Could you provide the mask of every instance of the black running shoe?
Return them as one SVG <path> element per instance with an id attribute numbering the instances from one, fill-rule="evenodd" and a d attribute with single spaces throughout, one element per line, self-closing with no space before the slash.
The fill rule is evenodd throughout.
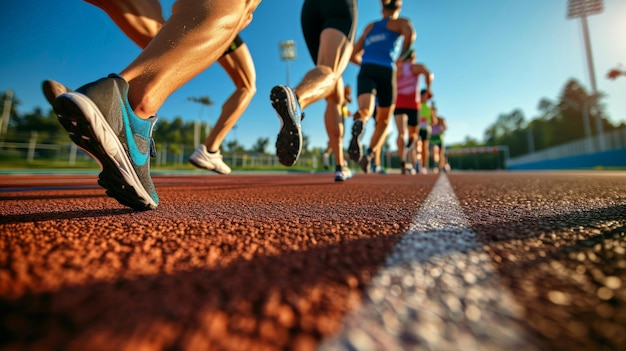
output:
<path id="1" fill-rule="evenodd" d="M 294 92 L 291 88 L 281 85 L 272 88 L 270 96 L 270 101 L 278 116 L 281 122 L 281 127 L 276 142 L 276 154 L 280 163 L 286 166 L 291 166 L 296 163 L 301 152 L 302 144 L 301 122 L 302 116 L 297 98 Z"/>
<path id="2" fill-rule="evenodd" d="M 365 156 L 362 156 L 359 162 L 359 164 L 364 173 L 369 173 L 370 169 L 370 165 L 372 158 L 372 157 L 368 155 L 363 155 Z"/>
<path id="3" fill-rule="evenodd" d="M 69 133 L 74 143 L 99 162 L 101 170 L 98 183 L 107 190 L 106 193 L 122 204 L 137 210 L 156 209 L 159 200 L 150 175 L 150 158 L 155 152 L 151 137 L 156 117 L 145 120 L 136 116 L 130 107 L 127 96 L 129 87 L 127 82 L 122 77 L 112 74 L 107 77 L 85 85 L 73 92 L 69 92 L 59 95 L 54 102 L 54 108 L 60 122 Z"/>
<path id="4" fill-rule="evenodd" d="M 348 151 L 350 159 L 356 162 L 360 162 L 362 153 L 362 146 L 360 141 L 363 131 L 363 123 L 361 119 L 357 119 L 353 121 L 352 130 L 352 137 L 350 142 Z"/>

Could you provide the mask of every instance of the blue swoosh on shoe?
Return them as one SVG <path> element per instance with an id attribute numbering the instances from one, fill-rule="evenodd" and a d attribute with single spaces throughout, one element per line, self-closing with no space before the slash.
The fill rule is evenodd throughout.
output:
<path id="1" fill-rule="evenodd" d="M 134 137 L 133 131 L 131 127 L 131 123 L 129 115 L 125 105 L 121 99 L 120 100 L 121 108 L 128 148 L 132 160 L 136 165 L 141 166 L 145 165 L 149 157 L 149 148 L 146 153 L 142 153 L 136 143 Z"/>

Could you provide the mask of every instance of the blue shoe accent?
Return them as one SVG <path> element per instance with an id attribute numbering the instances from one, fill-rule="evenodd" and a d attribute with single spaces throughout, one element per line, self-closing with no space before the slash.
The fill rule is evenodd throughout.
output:
<path id="1" fill-rule="evenodd" d="M 101 170 L 98 183 L 107 190 L 107 194 L 122 204 L 138 210 L 156 209 L 159 201 L 150 173 L 149 156 L 154 149 L 151 135 L 157 119 L 153 117 L 144 120 L 136 116 L 130 107 L 128 100 L 128 83 L 118 75 L 109 76 L 83 86 L 75 91 L 59 95 L 54 102 L 54 109 L 62 125 L 70 134 L 70 138 L 100 164 Z"/>
<path id="2" fill-rule="evenodd" d="M 363 155 L 359 161 L 359 164 L 364 173 L 369 173 L 370 170 L 371 156 L 367 155 Z"/>
<path id="3" fill-rule="evenodd" d="M 139 166 L 145 165 L 149 158 L 149 149 L 145 153 L 140 151 L 135 141 L 135 137 L 143 138 L 143 135 L 149 135 L 149 131 L 151 127 L 151 122 L 142 120 L 136 116 L 132 110 L 128 108 L 129 103 L 124 104 L 124 103 L 121 99 L 120 102 L 123 120 L 126 133 L 125 133 L 130 155 L 134 163 Z M 129 118 L 130 115 L 135 118 Z"/>
<path id="4" fill-rule="evenodd" d="M 353 172 L 347 167 L 342 167 L 341 170 L 337 170 L 335 173 L 335 178 L 334 178 L 336 182 L 342 182 L 352 178 L 353 174 Z"/>

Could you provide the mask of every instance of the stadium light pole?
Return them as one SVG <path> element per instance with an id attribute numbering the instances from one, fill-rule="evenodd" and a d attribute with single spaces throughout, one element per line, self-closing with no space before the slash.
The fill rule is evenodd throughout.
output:
<path id="1" fill-rule="evenodd" d="M 296 59 L 296 53 L 295 42 L 292 40 L 283 41 L 279 42 L 279 44 L 281 59 L 286 62 L 286 83 L 289 87 L 289 61 Z"/>
<path id="2" fill-rule="evenodd" d="M 603 10 L 603 0 L 568 0 L 568 8 L 567 19 L 580 18 L 581 22 L 588 68 L 593 95 L 597 97 L 597 88 L 594 67 L 588 27 L 587 18 L 590 15 L 601 13 Z M 600 152 L 605 149 L 603 125 L 602 124 L 601 115 L 597 112 L 595 116 Z M 585 115 L 588 114 L 588 103 L 586 100 L 584 105 Z"/>

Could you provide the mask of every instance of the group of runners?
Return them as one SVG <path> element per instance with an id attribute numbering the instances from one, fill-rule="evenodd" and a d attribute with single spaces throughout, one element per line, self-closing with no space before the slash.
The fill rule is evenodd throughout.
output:
<path id="1" fill-rule="evenodd" d="M 220 151 L 222 141 L 249 104 L 256 91 L 256 77 L 253 60 L 239 33 L 251 23 L 254 11 L 262 0 L 248 0 L 233 2 L 226 0 L 177 0 L 168 19 L 163 17 L 159 0 L 84 0 L 103 9 L 127 36 L 142 48 L 141 53 L 122 70 L 72 90 L 53 80 L 44 81 L 43 89 L 62 125 L 76 144 L 100 164 L 99 184 L 120 203 L 138 210 L 156 209 L 159 199 L 150 172 L 150 157 L 155 154 L 152 132 L 157 120 L 156 114 L 166 99 L 175 91 L 217 61 L 221 64 L 235 84 L 236 90 L 224 104 L 219 118 L 211 133 L 190 157 L 190 162 L 197 167 L 223 174 L 231 173 L 230 167 L 223 161 Z M 414 58 L 412 47 L 415 35 L 411 20 L 399 17 L 402 6 L 402 0 L 381 0 L 382 19 L 370 23 L 355 43 L 357 0 L 304 0 L 300 15 L 302 32 L 314 66 L 295 87 L 277 85 L 270 90 L 270 101 L 278 116 L 280 124 L 276 142 L 276 154 L 282 165 L 291 166 L 297 162 L 302 149 L 302 110 L 321 99 L 326 101 L 324 122 L 336 162 L 334 181 L 345 181 L 353 176 L 343 154 L 344 127 L 342 109 L 346 102 L 343 74 L 350 61 L 360 66 L 357 85 L 358 109 L 355 113 L 348 153 L 367 172 L 374 154 L 380 152 L 396 103 L 396 44 L 402 41 L 400 56 L 403 60 Z M 376 127 L 368 150 L 362 150 L 360 139 L 366 122 L 372 115 L 377 100 Z M 428 77 L 426 91 L 430 94 L 430 81 Z"/>
<path id="2" fill-rule="evenodd" d="M 418 103 L 409 103 L 410 107 L 396 107 L 394 111 L 395 123 L 397 130 L 397 155 L 401 163 L 401 174 L 414 175 L 419 173 L 426 174 L 430 168 L 435 173 L 442 171 L 447 172 L 450 168 L 446 158 L 443 137 L 447 124 L 444 117 L 440 116 L 434 102 L 428 96 L 432 97 L 426 89 L 422 89 L 419 94 Z M 367 172 L 380 173 L 387 173 L 381 162 L 382 148 L 373 152 L 371 168 Z M 342 113 L 344 120 L 351 116 L 349 105 L 352 101 L 350 97 L 351 86 L 346 85 L 346 102 L 343 106 Z M 330 169 L 331 163 L 332 149 L 329 144 L 323 153 L 323 165 L 326 170 Z M 417 87 L 413 86 L 413 94 L 417 94 Z M 397 102 L 402 106 L 407 106 L 402 102 Z M 408 101 L 414 101 L 415 95 Z M 376 107 L 373 112 L 376 116 Z M 387 133 L 384 138 L 387 139 Z"/>
<path id="3" fill-rule="evenodd" d="M 429 89 L 422 89 L 419 93 L 417 108 L 396 107 L 395 117 L 398 130 L 398 155 L 401 160 L 401 174 L 413 175 L 418 173 L 427 174 L 431 168 L 435 172 L 442 171 L 446 172 L 450 169 L 445 155 L 444 140 L 443 136 L 447 128 L 446 120 L 439 115 L 435 103 L 432 99 L 433 95 Z M 413 99 L 417 94 L 417 88 L 415 93 L 409 94 L 411 103 L 399 101 L 402 94 L 399 94 L 398 104 L 403 106 L 414 105 Z M 408 141 L 405 136 L 404 127 L 408 130 Z M 406 72 L 415 72 L 421 68 L 417 68 Z M 417 67 L 422 65 L 415 64 L 411 67 Z M 428 72 L 426 68 L 422 66 L 422 70 Z M 402 146 L 406 140 L 406 147 Z M 432 166 L 430 162 L 431 157 L 433 161 Z"/>
<path id="4" fill-rule="evenodd" d="M 396 141 L 403 174 L 428 173 L 430 154 L 431 147 L 434 162 L 437 166 L 434 170 L 446 170 L 445 150 L 443 146 L 443 133 L 447 127 L 444 119 L 439 116 L 433 101 L 431 87 L 434 75 L 424 64 L 416 62 L 416 54 L 412 47 L 416 36 L 410 19 L 399 17 L 402 3 L 391 1 L 383 5 L 382 18 L 369 24 L 355 44 L 351 60 L 355 64 L 360 66 L 357 82 L 357 110 L 353 115 L 352 136 L 348 150 L 350 158 L 359 164 L 363 172 L 384 172 L 381 162 L 381 152 L 388 135 L 390 120 L 394 117 L 398 133 Z M 373 116 L 375 123 L 375 129 L 367 149 L 363 150 L 361 140 L 366 123 Z M 331 150 L 330 144 L 324 154 L 324 165 L 329 168 L 329 155 Z M 350 90 L 346 88 L 344 109 L 346 104 L 351 102 Z M 396 55 L 398 44 L 402 44 L 401 55 Z M 424 88 L 420 89 L 421 80 L 424 80 Z M 344 118 L 350 114 L 344 112 Z"/>

